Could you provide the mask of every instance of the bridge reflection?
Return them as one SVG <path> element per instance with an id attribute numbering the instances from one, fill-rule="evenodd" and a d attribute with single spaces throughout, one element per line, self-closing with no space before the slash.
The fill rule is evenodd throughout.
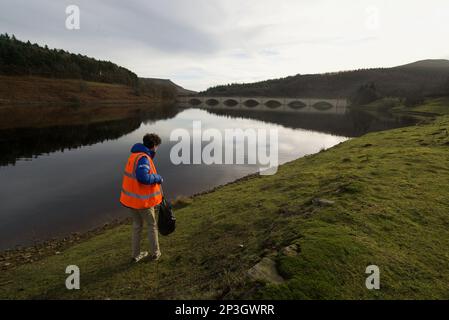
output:
<path id="1" fill-rule="evenodd" d="M 348 108 L 347 112 L 343 114 L 339 114 L 327 113 L 323 114 L 315 113 L 306 113 L 296 116 L 288 112 L 282 112 L 272 111 L 260 112 L 252 110 L 236 109 L 207 109 L 207 112 L 223 116 L 234 118 L 242 118 L 262 121 L 268 123 L 280 125 L 286 128 L 301 129 L 327 133 L 340 136 L 355 137 L 363 135 L 369 132 L 379 131 L 411 125 L 417 122 L 413 119 L 405 116 L 378 115 Z"/>
<path id="2" fill-rule="evenodd" d="M 293 98 L 273 97 L 219 97 L 197 96 L 181 96 L 176 99 L 180 107 L 194 107 L 208 109 L 223 110 L 230 110 L 234 109 L 262 111 L 276 111 L 300 113 L 315 113 L 342 114 L 346 113 L 348 103 L 346 99 Z"/>

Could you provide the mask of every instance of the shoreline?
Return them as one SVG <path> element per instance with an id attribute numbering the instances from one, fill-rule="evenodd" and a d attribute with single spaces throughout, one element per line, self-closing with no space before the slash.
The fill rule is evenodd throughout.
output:
<path id="1" fill-rule="evenodd" d="M 84 232 L 74 232 L 64 237 L 55 238 L 48 240 L 38 241 L 34 245 L 18 246 L 13 249 L 0 250 L 0 270 L 7 270 L 21 265 L 38 261 L 50 256 L 59 255 L 64 250 L 72 246 L 92 238 L 116 227 L 126 224 L 130 222 L 130 218 L 125 218 L 123 219 L 116 219 L 110 222 Z"/>
<path id="2" fill-rule="evenodd" d="M 61 254 L 64 250 L 102 234 L 117 227 L 125 225 L 129 225 L 132 222 L 130 217 L 120 219 L 118 218 L 105 223 L 101 226 L 95 227 L 83 232 L 73 232 L 63 237 L 57 237 L 47 240 L 37 240 L 36 243 L 28 245 L 17 245 L 16 248 L 0 250 L 0 270 L 8 270 L 26 264 L 36 262 L 48 257 Z M 182 197 L 182 202 L 188 201 L 192 201 L 197 197 L 205 195 L 216 191 L 224 187 L 252 179 L 260 175 L 257 173 L 253 173 L 224 184 L 216 186 L 188 197 Z M 184 204 L 176 204 L 176 198 L 173 202 L 173 207 L 175 210 L 184 206 Z M 285 165 L 300 158 L 289 161 Z"/>
<path id="3" fill-rule="evenodd" d="M 172 88 L 165 85 L 151 84 L 151 91 L 140 91 L 133 87 L 127 85 L 101 82 L 95 82 L 78 79 L 63 79 L 34 76 L 16 76 L 0 75 L 0 106 L 9 105 L 13 106 L 20 105 L 53 105 L 55 104 L 73 106 L 84 106 L 94 104 L 120 104 L 125 103 L 132 104 L 136 103 L 141 104 L 162 101 L 174 101 L 177 95 L 176 91 Z"/>
<path id="4" fill-rule="evenodd" d="M 139 100 L 130 102 L 129 100 L 113 100 L 89 101 L 85 101 L 78 103 L 67 101 L 25 101 L 0 101 L 0 108 L 17 107 L 25 107 L 23 108 L 32 107 L 85 107 L 98 106 L 102 107 L 109 106 L 117 106 L 121 105 L 128 106 L 137 106 L 153 104 L 170 103 L 175 103 L 177 99 L 149 99 L 145 100 Z"/>

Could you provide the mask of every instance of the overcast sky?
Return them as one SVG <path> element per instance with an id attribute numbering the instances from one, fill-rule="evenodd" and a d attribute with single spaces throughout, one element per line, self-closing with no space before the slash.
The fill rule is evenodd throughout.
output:
<path id="1" fill-rule="evenodd" d="M 204 0 L 69 0 L 0 0 L 0 33 L 15 34 L 17 38 L 114 62 L 133 71 L 142 77 L 169 78 L 188 89 L 201 90 L 213 85 L 240 82 L 249 82 L 298 74 L 327 72 L 369 67 L 385 67 L 403 64 L 422 59 L 437 58 L 449 59 L 449 0 Z M 80 9 L 80 30 L 70 30 L 66 28 L 66 6 L 76 4 Z"/>

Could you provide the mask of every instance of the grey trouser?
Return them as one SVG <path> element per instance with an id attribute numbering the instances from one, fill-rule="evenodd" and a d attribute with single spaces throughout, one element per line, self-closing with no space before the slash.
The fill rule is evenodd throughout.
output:
<path id="1" fill-rule="evenodd" d="M 148 237 L 150 248 L 150 255 L 156 255 L 160 254 L 160 251 L 158 239 L 158 234 L 157 223 L 155 213 L 155 209 L 153 206 L 152 208 L 139 210 L 135 209 L 131 209 L 131 213 L 133 218 L 132 248 L 132 257 L 135 258 L 140 254 L 141 238 L 144 220 L 147 224 L 148 228 Z"/>

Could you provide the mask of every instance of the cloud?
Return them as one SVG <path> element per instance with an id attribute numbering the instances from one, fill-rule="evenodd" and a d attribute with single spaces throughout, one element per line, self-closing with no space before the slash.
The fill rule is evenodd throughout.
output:
<path id="1" fill-rule="evenodd" d="M 48 0 L 30 1 L 3 0 L 1 4 L 1 28 L 22 34 L 39 35 L 45 38 L 56 40 L 61 43 L 76 40 L 80 45 L 106 39 L 115 39 L 117 48 L 121 46 L 122 42 L 139 43 L 152 49 L 164 52 L 187 52 L 209 54 L 217 50 L 220 42 L 213 36 L 193 25 L 176 20 L 166 15 L 159 14 L 155 9 L 160 3 L 153 1 L 131 1 L 127 2 L 114 0 L 106 1 L 90 1 L 86 0 L 72 1 L 65 0 L 56 2 Z M 78 32 L 65 29 L 65 7 L 71 4 L 75 4 L 79 6 L 81 14 L 81 28 Z"/>
<path id="2" fill-rule="evenodd" d="M 14 33 L 19 39 L 28 40 L 114 62 L 132 70 L 141 76 L 169 78 L 188 88 L 199 90 L 222 83 L 255 81 L 297 74 L 345 70 L 356 68 L 398 65 L 420 59 L 447 57 L 447 49 L 444 40 L 449 32 L 448 16 L 449 4 L 446 0 L 433 0 L 432 5 L 412 0 L 361 0 L 357 1 L 303 0 L 137 0 L 131 1 L 109 0 L 1 0 L 0 5 L 0 28 L 2 32 Z M 70 4 L 79 5 L 81 12 L 81 28 L 78 32 L 65 29 L 65 8 Z"/>

